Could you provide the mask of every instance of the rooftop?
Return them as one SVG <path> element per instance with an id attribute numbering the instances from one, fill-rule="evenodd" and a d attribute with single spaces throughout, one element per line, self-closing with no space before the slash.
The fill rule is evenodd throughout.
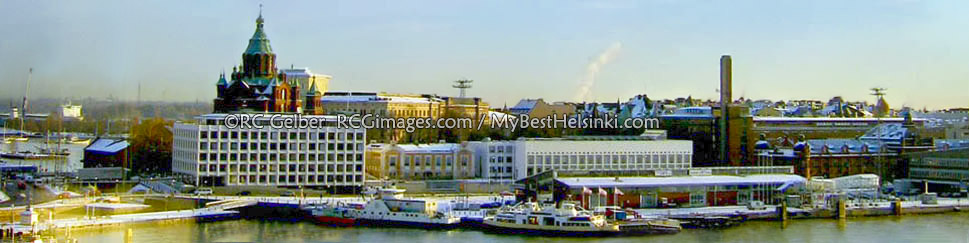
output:
<path id="1" fill-rule="evenodd" d="M 85 148 L 85 152 L 104 155 L 109 155 L 117 153 L 124 149 L 128 147 L 129 143 L 125 140 L 113 139 L 100 138 L 92 142 Z"/>
<path id="2" fill-rule="evenodd" d="M 615 187 L 622 188 L 641 188 L 664 187 L 679 186 L 677 187 L 696 186 L 746 186 L 768 184 L 773 185 L 796 184 L 802 184 L 806 181 L 805 178 L 797 175 L 779 174 L 765 174 L 761 175 L 737 176 L 718 175 L 704 176 L 655 177 L 592 177 L 584 178 L 580 177 L 572 178 L 558 178 L 555 180 L 571 188 L 611 188 Z"/>

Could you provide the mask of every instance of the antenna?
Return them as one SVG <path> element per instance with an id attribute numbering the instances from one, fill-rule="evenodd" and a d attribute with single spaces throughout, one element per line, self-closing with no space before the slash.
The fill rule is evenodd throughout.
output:
<path id="1" fill-rule="evenodd" d="M 466 97 L 466 90 L 471 88 L 472 87 L 471 82 L 472 84 L 473 80 L 463 79 L 459 80 L 454 81 L 455 84 L 451 86 L 460 90 L 459 97 L 462 98 Z"/>
<path id="2" fill-rule="evenodd" d="M 877 87 L 869 89 L 873 92 L 870 94 L 876 97 L 876 99 L 881 99 L 887 93 L 883 92 L 888 89 Z"/>
<path id="3" fill-rule="evenodd" d="M 879 102 L 883 100 L 883 98 L 886 93 L 884 91 L 887 89 L 878 87 L 876 87 L 869 89 L 873 92 L 870 94 L 876 97 L 874 112 L 876 116 L 880 118 L 881 117 L 886 115 L 887 114 L 882 114 L 881 110 L 878 108 Z M 879 122 L 880 124 L 880 120 L 879 118 Z"/>
<path id="4" fill-rule="evenodd" d="M 29 84 L 31 80 L 32 76 L 32 68 L 33 67 L 29 68 L 28 78 L 25 83 L 25 92 L 22 103 L 21 111 L 22 117 L 25 117 L 28 107 Z"/>

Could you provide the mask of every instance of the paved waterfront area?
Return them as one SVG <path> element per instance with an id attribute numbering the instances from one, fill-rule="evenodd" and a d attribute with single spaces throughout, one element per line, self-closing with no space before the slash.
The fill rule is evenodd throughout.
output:
<path id="1" fill-rule="evenodd" d="M 199 219 L 206 218 L 226 218 L 238 216 L 238 212 L 233 211 L 201 209 L 195 210 L 188 210 L 157 212 L 151 213 L 128 214 L 108 216 L 72 218 L 68 219 L 58 219 L 43 221 L 36 224 L 33 228 L 29 225 L 17 224 L 6 225 L 1 228 L 6 229 L 13 229 L 15 234 L 29 233 L 32 229 L 36 232 L 45 231 L 49 229 L 79 229 L 95 227 L 119 225 L 124 224 L 143 223 L 167 220 Z M 48 215 L 38 215 L 42 218 Z"/>

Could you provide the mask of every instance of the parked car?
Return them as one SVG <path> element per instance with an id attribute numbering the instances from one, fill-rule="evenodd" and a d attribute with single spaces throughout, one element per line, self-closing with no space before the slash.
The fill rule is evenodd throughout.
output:
<path id="1" fill-rule="evenodd" d="M 295 193 L 291 191 L 282 191 L 284 192 L 280 193 L 280 196 L 284 196 L 289 197 L 295 196 Z"/>
<path id="2" fill-rule="evenodd" d="M 238 193 L 235 195 L 243 196 L 247 196 L 251 195 L 251 192 L 249 191 L 242 191 Z"/>

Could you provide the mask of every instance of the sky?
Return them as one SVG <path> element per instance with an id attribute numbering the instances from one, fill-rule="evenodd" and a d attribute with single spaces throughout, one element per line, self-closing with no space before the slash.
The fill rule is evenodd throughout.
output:
<path id="1" fill-rule="evenodd" d="M 481 97 L 495 107 L 512 106 L 523 98 L 543 98 L 548 101 L 624 101 L 635 94 L 645 94 L 654 99 L 687 97 L 717 100 L 720 55 L 729 54 L 733 58 L 734 97 L 777 100 L 804 99 L 826 100 L 839 95 L 848 100 L 873 102 L 869 88 L 885 87 L 890 106 L 938 109 L 969 106 L 969 1 L 918 1 L 896 0 L 874 1 L 704 1 L 682 0 L 606 1 L 530 0 L 434 1 L 363 1 L 262 1 L 266 32 L 281 68 L 294 66 L 333 76 L 329 89 L 457 96 L 451 82 L 458 79 L 475 80 L 467 95 Z M 241 63 L 241 55 L 254 31 L 260 1 L 22 1 L 0 0 L 0 98 L 16 100 L 23 96 L 29 67 L 35 68 L 29 90 L 30 97 L 72 98 L 107 97 L 135 100 L 140 82 L 142 100 L 209 101 L 215 97 L 215 84 L 221 72 Z"/>

